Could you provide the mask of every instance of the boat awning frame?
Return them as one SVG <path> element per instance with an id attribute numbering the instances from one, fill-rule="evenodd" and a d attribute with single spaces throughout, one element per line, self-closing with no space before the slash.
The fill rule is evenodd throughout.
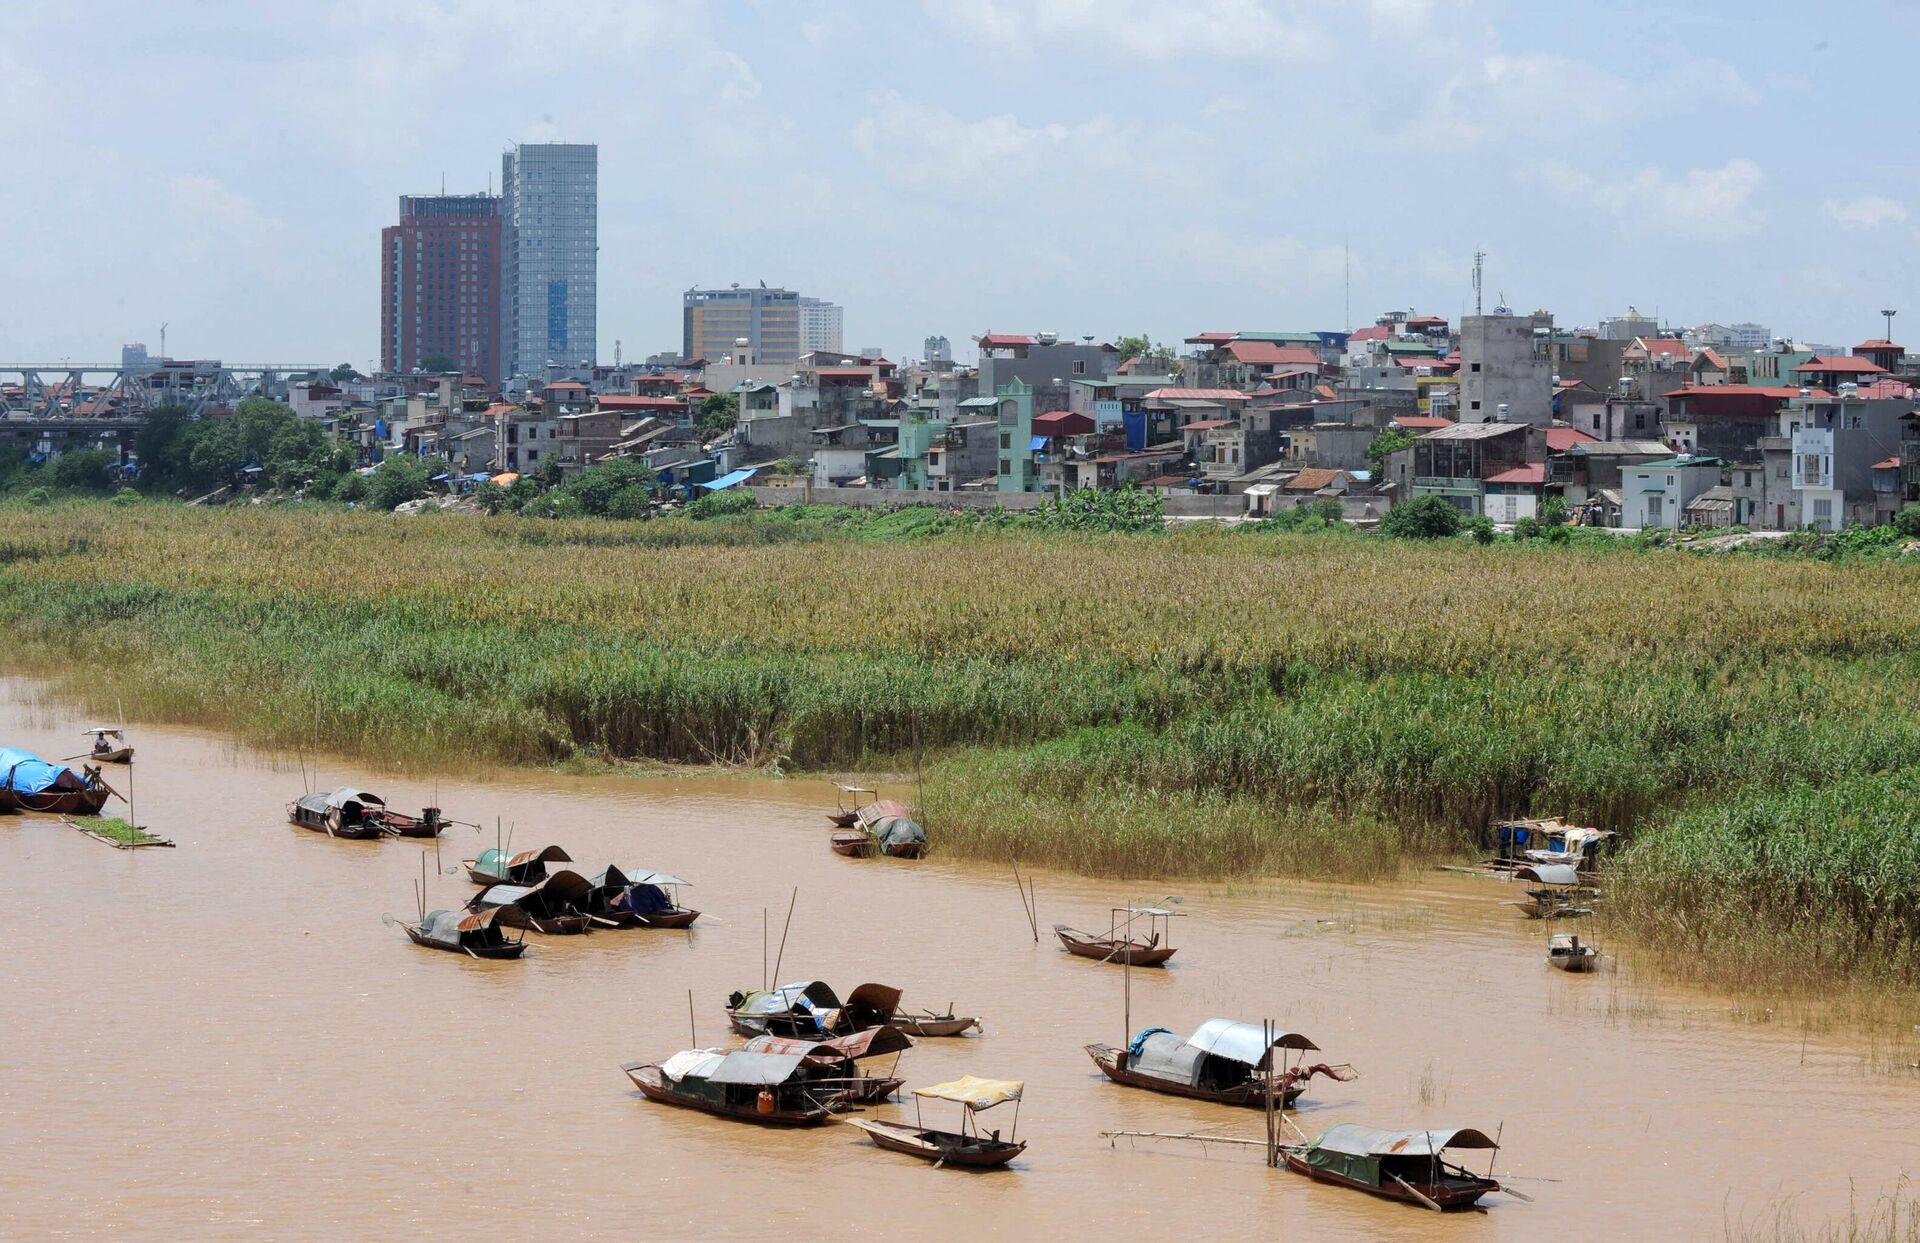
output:
<path id="1" fill-rule="evenodd" d="M 1323 1132 L 1310 1146 L 1323 1150 L 1358 1157 L 1437 1156 L 1447 1148 L 1495 1149 L 1499 1144 L 1482 1132 L 1473 1128 L 1439 1129 L 1394 1132 L 1350 1124 L 1338 1124 Z"/>

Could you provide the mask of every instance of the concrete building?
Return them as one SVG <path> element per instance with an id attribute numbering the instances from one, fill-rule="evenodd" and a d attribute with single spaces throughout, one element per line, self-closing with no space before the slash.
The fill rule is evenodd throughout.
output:
<path id="1" fill-rule="evenodd" d="M 688 289 L 683 296 L 683 354 L 688 360 L 705 359 L 709 364 L 728 362 L 737 366 L 789 367 L 804 353 L 814 348 L 840 350 L 840 344 L 810 346 L 803 342 L 802 296 L 791 290 L 758 285 L 750 288 L 735 284 L 723 289 Z"/>
<path id="2" fill-rule="evenodd" d="M 1725 464 L 1720 458 L 1681 455 L 1622 467 L 1620 527 L 1641 529 L 1659 527 L 1678 530 L 1685 524 L 1685 508 L 1703 493 L 1718 486 Z"/>
<path id="3" fill-rule="evenodd" d="M 994 389 L 998 424 L 998 463 L 996 489 L 1003 492 L 1033 491 L 1036 481 L 1032 427 L 1034 412 L 1034 393 L 1032 388 L 1017 377 Z"/>
<path id="4" fill-rule="evenodd" d="M 798 304 L 800 352 L 827 351 L 839 352 L 843 350 L 843 307 L 819 298 L 801 297 Z"/>
<path id="5" fill-rule="evenodd" d="M 592 365 L 597 355 L 597 148 L 594 144 L 518 144 L 502 158 L 502 225 L 501 328 L 502 371 L 507 376 L 542 373 L 549 363 Z"/>
<path id="6" fill-rule="evenodd" d="M 502 378 L 500 344 L 502 317 L 502 198 L 487 194 L 400 196 L 398 223 L 381 230 L 381 370 L 389 375 L 411 373 L 432 356 L 442 356 L 457 370 L 496 382 Z"/>
<path id="7" fill-rule="evenodd" d="M 1888 496 L 1885 475 L 1889 458 L 1896 478 L 1902 453 L 1903 418 L 1913 410 L 1911 400 L 1862 397 L 1851 383 L 1835 396 L 1797 399 L 1788 412 L 1791 441 L 1791 482 L 1798 496 L 1800 525 L 1831 532 L 1851 523 L 1872 524 L 1889 520 L 1897 507 L 1897 496 Z"/>
<path id="8" fill-rule="evenodd" d="M 1655 319 L 1642 314 L 1630 305 L 1623 314 L 1601 320 L 1598 333 L 1602 339 L 1624 341 L 1639 337 L 1650 337 L 1659 335 L 1658 323 Z"/>
<path id="9" fill-rule="evenodd" d="M 1121 361 L 1118 351 L 1110 344 L 1061 338 L 1051 333 L 1028 335 L 988 333 L 976 339 L 980 351 L 979 390 L 983 393 L 996 393 L 1016 378 L 1027 386 L 1037 407 L 1045 411 L 1069 408 L 1071 382 L 1076 379 L 1100 379 L 1110 377 Z"/>
<path id="10" fill-rule="evenodd" d="M 1543 313 L 1526 316 L 1497 314 L 1466 317 L 1462 320 L 1459 417 L 1462 424 L 1493 422 L 1545 426 L 1552 419 L 1553 373 L 1551 357 L 1551 318 Z"/>
<path id="11" fill-rule="evenodd" d="M 932 335 L 925 338 L 923 344 L 923 359 L 930 367 L 935 363 L 952 363 L 952 351 L 949 339 L 941 335 Z"/>

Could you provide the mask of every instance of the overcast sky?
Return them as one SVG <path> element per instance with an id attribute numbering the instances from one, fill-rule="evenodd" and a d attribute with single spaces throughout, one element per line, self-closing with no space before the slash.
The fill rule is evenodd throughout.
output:
<path id="1" fill-rule="evenodd" d="M 0 364 L 114 360 L 126 340 L 157 346 L 163 320 L 171 354 L 248 362 L 369 361 L 378 353 L 378 235 L 403 193 L 486 189 L 511 141 L 591 141 L 600 144 L 600 358 L 678 348 L 682 289 L 760 279 L 844 304 L 847 343 L 914 357 L 929 332 L 963 341 L 986 330 L 1181 338 L 1203 329 L 1288 330 L 1362 325 L 1392 306 L 1456 316 L 1471 305 L 1471 253 L 1486 250 L 1488 295 L 1587 325 L 1632 303 L 1675 323 L 1754 319 L 1812 340 L 1846 344 L 1880 331 L 1879 308 L 1907 306 L 1920 230 L 1920 169 L 1907 147 L 1909 66 L 1920 14 L 1904 3 L 1534 3 L 1530 0 L 872 0 L 352 0 L 315 4 L 0 2 Z"/>

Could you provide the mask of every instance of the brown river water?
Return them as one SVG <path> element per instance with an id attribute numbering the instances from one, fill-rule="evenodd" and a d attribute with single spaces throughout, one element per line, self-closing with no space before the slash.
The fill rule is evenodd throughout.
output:
<path id="1" fill-rule="evenodd" d="M 1172 968 L 1131 972 L 1132 1024 L 1187 1032 L 1207 1017 L 1274 1018 L 1362 1072 L 1354 1084 L 1313 1083 L 1300 1124 L 1504 1127 L 1498 1166 L 1537 1202 L 1492 1196 L 1489 1213 L 1441 1216 L 1265 1169 L 1256 1150 L 1100 1139 L 1102 1129 L 1260 1134 L 1260 1115 L 1126 1089 L 1100 1079 L 1081 1046 L 1123 1038 L 1123 971 L 1034 943 L 1009 875 L 936 856 L 920 863 L 842 860 L 826 848 L 827 783 L 700 775 L 643 779 L 491 771 L 421 780 L 322 756 L 319 785 L 362 783 L 406 811 L 437 799 L 453 818 L 513 823 L 515 847 L 562 843 L 587 872 L 611 860 L 670 870 L 695 882 L 684 895 L 705 914 L 691 933 L 636 931 L 534 941 L 522 962 L 483 963 L 411 946 L 381 915 L 411 915 L 419 843 L 336 841 L 286 824 L 283 804 L 302 792 L 302 765 L 201 731 L 136 724 L 138 817 L 179 849 L 118 852 L 42 817 L 0 817 L 0 846 L 12 883 L 0 916 L 0 1238 L 383 1239 L 504 1233 L 527 1238 L 1304 1239 L 1706 1239 L 1791 1195 L 1806 1219 L 1844 1210 L 1850 1178 L 1866 1200 L 1920 1166 L 1920 1074 L 1868 1063 L 1845 1033 L 1816 1037 L 1737 1017 L 1727 999 L 1636 981 L 1627 969 L 1570 977 L 1544 966 L 1541 928 L 1500 905 L 1505 886 L 1446 873 L 1387 886 L 1134 884 L 1037 875 L 1040 922 L 1101 928 L 1112 903 L 1182 896 Z M 875 1149 L 850 1127 L 771 1131 L 641 1100 L 617 1067 L 689 1046 L 688 991 L 701 1044 L 730 1044 L 720 1012 L 727 992 L 761 982 L 764 908 L 776 939 L 793 888 L 799 892 L 781 978 L 893 982 L 914 1002 L 983 1016 L 983 1036 L 921 1042 L 901 1063 L 910 1085 L 971 1073 L 1027 1080 L 1018 1131 L 1031 1147 L 1009 1173 L 945 1171 Z M 25 682 L 0 680 L 0 741 L 54 757 L 80 750 L 83 718 Z M 462 876 L 432 876 L 429 906 L 455 906 L 474 891 Z M 446 867 L 494 839 L 459 827 L 442 839 Z M 882 1105 L 874 1116 L 912 1116 L 912 1104 Z"/>

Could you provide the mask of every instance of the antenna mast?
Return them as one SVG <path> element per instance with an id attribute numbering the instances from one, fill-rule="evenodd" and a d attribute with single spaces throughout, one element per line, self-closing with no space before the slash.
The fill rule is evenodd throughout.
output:
<path id="1" fill-rule="evenodd" d="M 1483 315 L 1483 270 L 1484 260 L 1486 256 L 1484 251 L 1478 250 L 1474 253 L 1473 286 L 1475 297 L 1475 316 Z"/>

